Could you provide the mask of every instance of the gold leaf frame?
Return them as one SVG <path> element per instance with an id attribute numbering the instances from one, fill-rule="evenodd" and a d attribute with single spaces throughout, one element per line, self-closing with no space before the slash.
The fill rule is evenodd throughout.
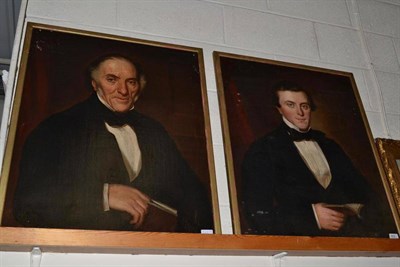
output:
<path id="1" fill-rule="evenodd" d="M 82 74 L 90 61 L 105 54 L 116 53 L 132 55 L 141 67 L 147 65 L 147 79 L 152 73 L 153 85 L 146 88 L 141 96 L 144 104 L 136 103 L 135 108 L 159 121 L 166 129 L 183 156 L 205 186 L 205 190 L 212 206 L 213 233 L 220 233 L 221 230 L 212 144 L 203 55 L 202 49 L 198 48 L 138 39 L 36 23 L 27 23 L 15 93 L 11 109 L 11 116 L 0 183 L 0 213 L 1 229 L 10 228 L 24 228 L 13 217 L 12 210 L 13 192 L 15 191 L 19 162 L 23 144 L 30 131 L 47 117 L 78 103 L 93 93 L 84 89 L 86 84 Z M 63 87 L 55 86 L 70 81 Z M 170 82 L 160 87 L 162 81 Z M 164 91 L 162 98 L 156 94 Z M 188 77 L 181 77 L 181 73 L 187 74 Z M 182 91 L 190 93 L 182 95 Z M 196 120 L 191 118 L 196 114 Z M 194 123 L 185 123 L 189 120 Z"/>
<path id="2" fill-rule="evenodd" d="M 400 214 L 400 171 L 399 167 L 396 162 L 396 160 L 400 160 L 400 140 L 387 139 L 383 138 L 377 138 L 376 143 L 380 158 L 382 162 L 383 167 L 385 171 L 387 180 L 392 194 L 395 205 L 397 209 L 397 213 Z"/>
<path id="3" fill-rule="evenodd" d="M 400 232 L 400 219 L 393 200 L 394 196 L 389 188 L 379 157 L 357 87 L 352 73 L 284 62 L 216 51 L 214 57 L 217 76 L 221 118 L 225 148 L 225 153 L 231 201 L 234 232 L 238 234 L 246 234 L 246 220 L 243 215 L 242 200 L 240 195 L 241 185 L 241 164 L 246 150 L 251 143 L 277 127 L 281 122 L 281 118 L 271 100 L 270 90 L 276 82 L 283 80 L 296 81 L 312 92 L 314 101 L 318 101 L 318 115 L 313 115 L 313 127 L 321 130 L 338 143 L 348 154 L 352 161 L 357 160 L 355 166 L 362 169 L 363 174 L 385 202 L 385 216 L 393 226 L 393 231 Z M 344 126 L 346 120 L 352 121 L 351 130 Z M 340 107 L 336 107 L 336 103 L 340 103 Z"/>

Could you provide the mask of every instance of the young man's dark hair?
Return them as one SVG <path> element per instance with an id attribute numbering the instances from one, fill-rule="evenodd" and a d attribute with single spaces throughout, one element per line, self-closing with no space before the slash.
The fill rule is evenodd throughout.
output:
<path id="1" fill-rule="evenodd" d="M 311 95 L 308 91 L 303 88 L 299 85 L 295 83 L 288 81 L 281 81 L 273 86 L 272 95 L 273 106 L 280 107 L 278 92 L 281 91 L 303 92 L 304 92 L 307 97 L 311 110 L 311 111 L 315 111 L 316 110 L 316 106 Z"/>

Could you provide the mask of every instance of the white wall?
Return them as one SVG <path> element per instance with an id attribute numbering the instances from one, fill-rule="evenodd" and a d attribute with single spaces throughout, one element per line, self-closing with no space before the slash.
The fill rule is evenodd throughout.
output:
<path id="1" fill-rule="evenodd" d="M 232 233 L 225 164 L 212 52 L 221 51 L 351 72 L 354 74 L 371 129 L 374 137 L 400 139 L 400 0 L 174 0 L 28 0 L 25 22 L 31 21 L 132 37 L 203 48 L 205 63 L 218 189 L 223 233 Z M 252 256 L 195 256 L 79 254 L 66 254 L 44 253 L 41 266 L 229 266 L 275 266 L 270 257 Z M 282 266 L 400 266 L 400 258 L 334 257 L 293 257 L 289 255 L 282 260 Z M 0 252 L 0 266 L 29 266 L 29 253 Z M 2 128 L 7 126 L 11 90 L 7 91 Z M 13 63 L 15 68 L 17 56 L 14 50 Z M 3 129 L 2 144 L 5 137 Z M 11 79 L 9 86 L 14 84 Z"/>

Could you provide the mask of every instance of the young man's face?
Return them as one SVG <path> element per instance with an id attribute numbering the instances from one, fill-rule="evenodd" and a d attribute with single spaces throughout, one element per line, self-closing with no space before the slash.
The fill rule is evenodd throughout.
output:
<path id="1" fill-rule="evenodd" d="M 304 92 L 282 91 L 278 91 L 278 94 L 280 107 L 277 107 L 278 111 L 289 121 L 297 127 L 302 131 L 306 131 L 309 129 L 311 121 L 311 109 L 306 95 Z"/>
<path id="2" fill-rule="evenodd" d="M 92 85 L 94 89 L 105 102 L 115 111 L 121 113 L 127 112 L 132 108 L 140 93 L 140 85 L 138 80 L 136 68 L 128 61 L 120 58 L 113 58 L 102 62 L 92 75 Z"/>

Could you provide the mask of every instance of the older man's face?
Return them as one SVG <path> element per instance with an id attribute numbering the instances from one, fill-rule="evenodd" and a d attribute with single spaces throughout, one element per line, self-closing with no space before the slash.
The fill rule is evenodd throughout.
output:
<path id="1" fill-rule="evenodd" d="M 97 70 L 94 71 L 92 75 L 92 85 L 94 89 L 105 102 L 116 112 L 123 113 L 128 111 L 133 108 L 134 104 L 138 97 L 140 92 L 140 85 L 138 80 L 136 68 L 129 62 L 123 59 L 113 58 L 105 61 L 100 64 Z"/>
<path id="2" fill-rule="evenodd" d="M 309 129 L 311 122 L 311 109 L 306 95 L 304 92 L 282 91 L 278 91 L 279 102 L 281 107 L 278 107 L 278 111 L 289 121 L 297 127 L 302 131 L 306 131 Z"/>

